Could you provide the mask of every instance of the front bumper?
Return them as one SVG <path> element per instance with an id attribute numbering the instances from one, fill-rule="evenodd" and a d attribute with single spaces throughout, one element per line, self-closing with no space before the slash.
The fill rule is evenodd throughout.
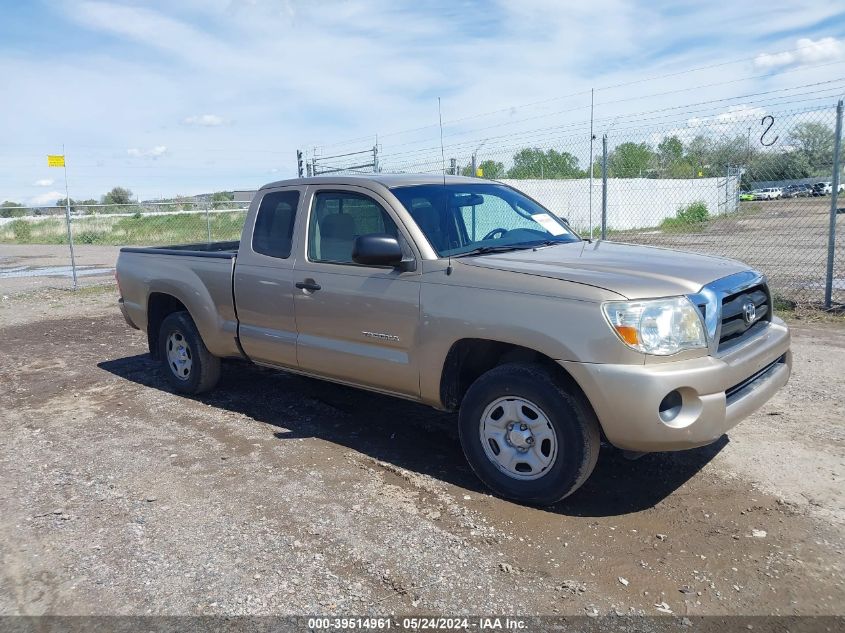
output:
<path id="1" fill-rule="evenodd" d="M 613 445 L 626 450 L 646 452 L 687 449 L 712 443 L 771 398 L 775 392 L 787 383 L 791 372 L 790 334 L 783 321 L 775 317 L 769 327 L 723 354 L 690 360 L 639 365 L 611 365 L 558 361 L 579 384 L 592 404 L 607 438 Z M 683 399 L 680 413 L 669 422 L 664 422 L 659 415 L 660 402 L 673 390 L 679 391 Z"/>

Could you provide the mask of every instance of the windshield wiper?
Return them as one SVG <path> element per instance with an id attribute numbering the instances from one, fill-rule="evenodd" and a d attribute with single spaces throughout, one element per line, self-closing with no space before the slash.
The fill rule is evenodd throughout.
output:
<path id="1" fill-rule="evenodd" d="M 531 245 L 526 245 L 512 244 L 514 245 L 486 246 L 481 246 L 466 252 L 455 255 L 452 257 L 462 257 L 487 254 L 492 253 L 508 252 L 517 250 L 521 250 L 534 247 Z"/>

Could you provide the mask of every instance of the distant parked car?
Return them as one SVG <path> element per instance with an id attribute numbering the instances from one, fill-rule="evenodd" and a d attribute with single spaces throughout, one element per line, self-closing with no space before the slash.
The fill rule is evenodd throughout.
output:
<path id="1" fill-rule="evenodd" d="M 830 195 L 832 192 L 832 182 L 818 182 L 813 185 L 812 194 L 814 196 L 821 196 Z"/>
<path id="2" fill-rule="evenodd" d="M 754 193 L 752 192 L 741 192 L 739 195 L 739 200 L 742 201 L 752 201 L 756 198 L 754 198 Z"/>
<path id="3" fill-rule="evenodd" d="M 806 197 L 811 195 L 812 189 L 811 185 L 801 184 L 792 184 L 794 185 L 789 185 L 782 190 L 782 198 Z"/>
<path id="4" fill-rule="evenodd" d="M 769 187 L 755 190 L 754 195 L 754 200 L 770 200 L 779 199 L 783 197 L 783 193 L 781 189 L 776 187 Z"/>

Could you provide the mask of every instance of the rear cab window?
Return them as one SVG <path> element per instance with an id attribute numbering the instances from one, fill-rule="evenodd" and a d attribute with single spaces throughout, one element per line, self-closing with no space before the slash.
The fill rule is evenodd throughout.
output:
<path id="1" fill-rule="evenodd" d="M 266 193 L 262 199 L 258 210 L 252 237 L 252 248 L 254 252 L 276 258 L 287 259 L 291 253 L 295 218 L 300 196 L 299 191 L 290 190 Z"/>

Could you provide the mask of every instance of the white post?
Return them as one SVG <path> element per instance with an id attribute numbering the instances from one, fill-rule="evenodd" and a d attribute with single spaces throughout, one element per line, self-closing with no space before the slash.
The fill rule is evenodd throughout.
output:
<path id="1" fill-rule="evenodd" d="M 71 217 L 69 191 L 67 176 L 67 159 L 65 153 L 65 148 L 63 144 L 62 149 L 62 153 L 64 161 L 64 174 L 66 190 L 66 222 L 71 262 L 73 278 L 73 290 L 78 290 L 78 283 L 76 266 L 71 225 Z"/>

